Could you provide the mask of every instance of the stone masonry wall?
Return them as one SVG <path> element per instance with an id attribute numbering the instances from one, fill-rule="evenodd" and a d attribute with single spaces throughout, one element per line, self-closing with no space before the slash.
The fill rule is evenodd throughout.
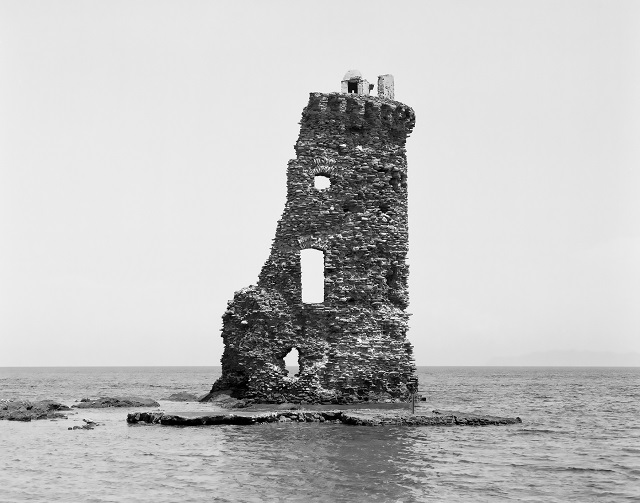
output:
<path id="1" fill-rule="evenodd" d="M 406 139 L 414 127 L 415 113 L 410 107 L 387 98 L 337 93 L 311 93 L 308 104 L 303 111 L 299 137 L 295 146 L 297 157 L 288 164 L 286 206 L 277 228 L 270 255 L 263 267 L 257 285 L 237 291 L 223 316 L 222 335 L 225 347 L 222 359 L 222 375 L 213 386 L 212 391 L 231 390 L 232 396 L 258 402 L 350 403 L 368 401 L 406 401 L 417 384 L 411 344 L 407 341 L 408 269 L 406 259 L 408 248 Z M 310 247 L 324 252 L 325 299 L 321 304 L 304 304 L 301 299 L 300 250 Z M 300 373 L 294 376 L 288 374 L 283 359 L 294 347 L 299 351 Z M 318 190 L 314 186 L 315 175 L 326 175 L 332 183 L 328 189 Z"/>

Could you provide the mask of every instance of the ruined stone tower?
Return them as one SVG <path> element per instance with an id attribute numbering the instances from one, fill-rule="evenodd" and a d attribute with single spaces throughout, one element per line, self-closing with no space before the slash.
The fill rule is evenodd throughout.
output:
<path id="1" fill-rule="evenodd" d="M 296 158 L 288 162 L 286 206 L 277 228 L 270 255 L 263 267 L 257 285 L 237 291 L 223 316 L 222 335 L 225 347 L 222 359 L 222 375 L 213 386 L 212 391 L 232 390 L 232 396 L 263 402 L 349 403 L 367 401 L 405 401 L 415 389 L 416 381 L 411 344 L 407 341 L 408 269 L 406 258 L 408 249 L 406 140 L 415 124 L 414 110 L 394 100 L 394 82 L 390 74 L 378 78 L 378 97 L 370 96 L 373 85 L 364 80 L 359 71 L 351 70 L 342 79 L 341 93 L 312 93 L 302 115 L 299 137 L 295 146 Z M 324 264 L 324 300 L 309 304 L 303 298 L 301 283 L 301 254 L 309 250 L 319 255 Z M 293 349 L 298 349 L 300 372 L 294 376 L 285 369 L 284 358 Z"/>

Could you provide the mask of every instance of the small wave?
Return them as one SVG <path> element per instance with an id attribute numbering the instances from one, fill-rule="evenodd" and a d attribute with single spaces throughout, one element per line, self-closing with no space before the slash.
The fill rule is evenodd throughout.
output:
<path id="1" fill-rule="evenodd" d="M 523 429 L 514 430 L 514 434 L 518 435 L 519 434 L 529 435 L 530 434 L 544 434 L 548 433 L 555 434 L 562 434 L 569 433 L 560 430 L 540 429 L 521 428 Z"/>
<path id="2" fill-rule="evenodd" d="M 615 472 L 617 471 L 609 469 L 603 468 L 598 468 L 578 467 L 567 467 L 563 468 L 555 468 L 559 471 L 580 472 Z"/>
<path id="3" fill-rule="evenodd" d="M 617 471 L 615 470 L 603 468 L 577 467 L 562 467 L 552 466 L 534 465 L 518 463 L 509 463 L 509 466 L 520 468 L 527 468 L 533 470 L 551 471 L 568 472 L 606 472 L 617 473 Z"/>

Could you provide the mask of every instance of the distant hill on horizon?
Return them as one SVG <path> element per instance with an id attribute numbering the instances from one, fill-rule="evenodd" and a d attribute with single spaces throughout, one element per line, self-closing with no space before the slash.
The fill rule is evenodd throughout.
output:
<path id="1" fill-rule="evenodd" d="M 529 353 L 517 356 L 505 357 L 495 357 L 488 360 L 487 365 L 490 366 L 640 366 L 640 354 L 633 352 L 623 353 L 592 351 L 585 351 L 567 350 L 557 351 L 545 351 Z"/>

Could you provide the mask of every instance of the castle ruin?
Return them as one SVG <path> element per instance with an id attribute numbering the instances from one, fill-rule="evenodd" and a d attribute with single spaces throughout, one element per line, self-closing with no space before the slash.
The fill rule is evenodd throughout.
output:
<path id="1" fill-rule="evenodd" d="M 214 383 L 209 398 L 219 391 L 230 390 L 233 397 L 264 403 L 300 402 L 319 403 L 395 402 L 408 400 L 417 383 L 411 343 L 407 340 L 408 268 L 406 262 L 408 247 L 407 168 L 405 143 L 414 126 L 416 117 L 412 108 L 394 100 L 394 82 L 391 74 L 378 77 L 378 97 L 370 95 L 373 88 L 356 69 L 343 76 L 340 93 L 311 93 L 301 119 L 295 159 L 289 161 L 287 172 L 287 199 L 268 258 L 261 271 L 257 284 L 237 291 L 223 316 L 222 376 Z M 308 255 L 321 263 L 321 295 L 315 299 L 306 298 L 301 285 L 306 273 L 300 259 Z M 299 353 L 299 374 L 290 376 L 283 359 L 294 349 Z"/>

